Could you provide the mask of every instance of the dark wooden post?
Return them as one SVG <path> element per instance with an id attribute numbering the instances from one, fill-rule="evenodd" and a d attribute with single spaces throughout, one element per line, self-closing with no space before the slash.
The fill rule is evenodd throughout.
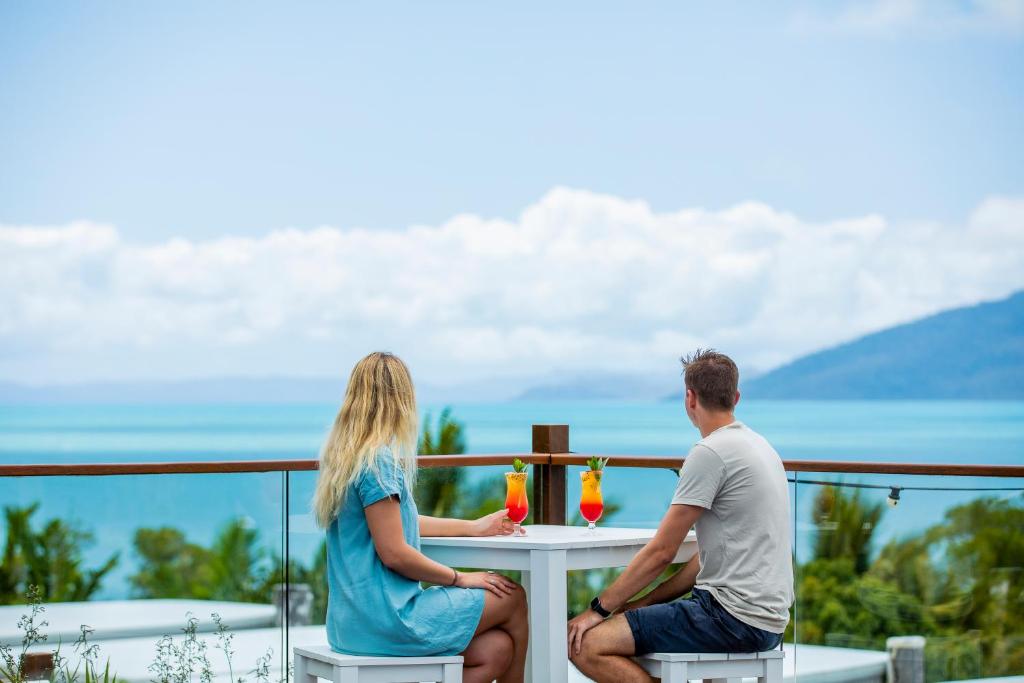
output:
<path id="1" fill-rule="evenodd" d="M 534 466 L 533 495 L 534 522 L 541 524 L 565 525 L 566 521 L 566 465 L 539 464 Z M 532 425 L 532 452 L 545 454 L 569 452 L 569 425 Z"/>
<path id="2" fill-rule="evenodd" d="M 42 653 L 26 653 L 22 659 L 23 677 L 24 681 L 48 681 L 53 678 L 54 670 L 54 657 L 53 653 L 44 652 Z"/>

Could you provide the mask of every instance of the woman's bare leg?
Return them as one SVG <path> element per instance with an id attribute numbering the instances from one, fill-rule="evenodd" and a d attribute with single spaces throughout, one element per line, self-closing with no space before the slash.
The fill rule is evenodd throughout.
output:
<path id="1" fill-rule="evenodd" d="M 524 683 L 526 658 L 529 636 L 529 629 L 527 605 L 525 590 L 518 584 L 512 594 L 499 597 L 490 592 L 485 592 L 485 605 L 477 630 L 478 634 L 497 628 L 505 632 L 511 637 L 513 644 L 513 658 L 506 671 L 497 677 L 498 683 Z"/>
<path id="2" fill-rule="evenodd" d="M 464 653 L 463 678 L 463 683 L 490 683 L 500 676 L 508 669 L 514 655 L 514 644 L 509 634 L 499 628 L 494 628 L 474 636 Z"/>

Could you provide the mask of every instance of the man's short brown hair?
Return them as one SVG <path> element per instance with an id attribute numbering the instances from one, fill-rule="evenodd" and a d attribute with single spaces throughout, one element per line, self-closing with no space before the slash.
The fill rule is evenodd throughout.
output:
<path id="1" fill-rule="evenodd" d="M 684 369 L 684 379 L 686 388 L 694 391 L 700 404 L 707 409 L 732 411 L 735 407 L 739 376 L 737 365 L 727 356 L 710 349 L 698 349 L 693 353 L 680 358 Z"/>

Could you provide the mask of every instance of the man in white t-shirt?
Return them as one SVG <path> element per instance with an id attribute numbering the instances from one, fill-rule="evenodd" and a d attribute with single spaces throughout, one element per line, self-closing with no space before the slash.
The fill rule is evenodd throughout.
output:
<path id="1" fill-rule="evenodd" d="M 686 413 L 703 437 L 686 456 L 673 500 L 655 536 L 618 578 L 592 601 L 591 607 L 568 623 L 569 656 L 580 671 L 596 681 L 620 683 L 649 682 L 651 677 L 629 657 L 650 652 L 751 652 L 777 648 L 788 623 L 793 596 L 790 513 L 787 478 L 779 455 L 764 438 L 735 419 L 734 408 L 739 399 L 737 365 L 728 357 L 709 349 L 683 358 Z M 655 580 L 672 561 L 690 529 L 696 526 L 699 555 L 645 596 L 630 600 Z"/>

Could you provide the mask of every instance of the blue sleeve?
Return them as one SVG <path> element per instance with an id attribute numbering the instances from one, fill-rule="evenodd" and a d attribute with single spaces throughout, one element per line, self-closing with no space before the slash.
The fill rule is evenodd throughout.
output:
<path id="1" fill-rule="evenodd" d="M 394 459 L 388 451 L 377 454 L 375 464 L 376 472 L 372 466 L 364 470 L 356 480 L 355 485 L 362 507 L 366 507 L 391 496 L 397 496 L 400 500 L 404 492 L 404 476 L 400 468 L 396 466 Z"/>

